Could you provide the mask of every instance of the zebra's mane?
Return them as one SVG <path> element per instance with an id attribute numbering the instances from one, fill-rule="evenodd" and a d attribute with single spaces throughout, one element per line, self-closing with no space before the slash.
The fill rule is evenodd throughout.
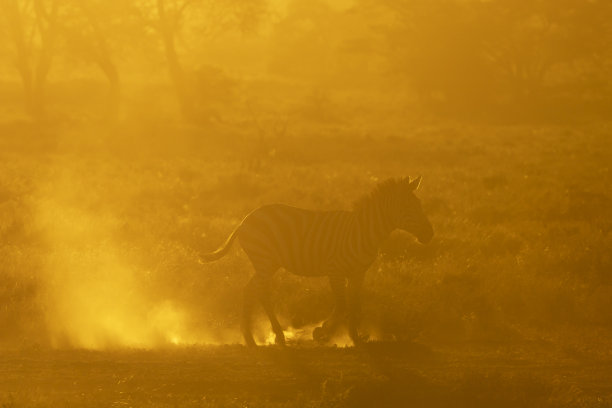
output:
<path id="1" fill-rule="evenodd" d="M 360 212 L 368 208 L 375 202 L 385 197 L 396 195 L 401 192 L 401 188 L 406 179 L 402 178 L 390 178 L 378 183 L 371 192 L 367 193 L 353 203 L 353 212 Z"/>

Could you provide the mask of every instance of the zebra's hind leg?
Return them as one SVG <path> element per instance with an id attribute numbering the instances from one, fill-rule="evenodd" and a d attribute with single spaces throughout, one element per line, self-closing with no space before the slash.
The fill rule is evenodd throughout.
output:
<path id="1" fill-rule="evenodd" d="M 273 331 L 275 334 L 275 344 L 285 346 L 285 338 L 283 330 L 274 313 L 274 312 L 270 296 L 270 282 L 271 276 L 266 275 L 262 277 L 262 282 L 260 286 L 259 297 L 261 303 L 271 323 Z"/>
<path id="2" fill-rule="evenodd" d="M 321 327 L 317 327 L 313 332 L 313 338 L 316 342 L 323 343 L 328 342 L 339 327 L 346 319 L 346 280 L 344 277 L 336 276 L 330 276 L 329 279 L 335 302 L 335 306 L 331 316 L 325 321 Z"/>
<path id="3" fill-rule="evenodd" d="M 275 334 L 275 343 L 281 345 L 285 345 L 285 338 L 282 328 L 273 311 L 270 295 L 270 281 L 272 277 L 272 273 L 261 272 L 256 267 L 256 273 L 251 279 L 245 288 L 242 325 L 242 330 L 245 341 L 248 346 L 256 346 L 252 333 L 252 309 L 257 300 L 260 301 L 272 325 L 272 328 Z"/>
<path id="4" fill-rule="evenodd" d="M 251 278 L 251 279 L 247 284 L 244 290 L 243 307 L 243 312 L 241 324 L 241 328 L 246 345 L 250 347 L 255 347 L 256 345 L 252 333 L 252 311 L 256 298 L 256 285 L 257 283 L 255 279 L 256 275 Z"/>

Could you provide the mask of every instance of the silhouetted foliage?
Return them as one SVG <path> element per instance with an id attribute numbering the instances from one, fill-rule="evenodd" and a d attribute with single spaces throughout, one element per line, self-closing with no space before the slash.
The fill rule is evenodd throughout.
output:
<path id="1" fill-rule="evenodd" d="M 387 30 L 389 61 L 397 76 L 406 80 L 414 89 L 423 105 L 440 111 L 449 110 L 462 114 L 492 115 L 501 113 L 524 115 L 555 115 L 554 109 L 579 109 L 581 114 L 588 113 L 603 99 L 608 100 L 611 96 L 609 63 L 611 56 L 612 7 L 607 1 L 566 0 L 561 3 L 549 0 L 527 1 L 495 0 L 486 2 L 447 0 L 389 0 L 382 3 L 388 7 L 396 23 Z"/>

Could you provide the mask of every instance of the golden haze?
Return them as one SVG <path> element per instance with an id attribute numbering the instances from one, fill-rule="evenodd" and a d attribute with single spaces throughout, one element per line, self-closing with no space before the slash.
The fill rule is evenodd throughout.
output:
<path id="1" fill-rule="evenodd" d="M 0 406 L 149 404 L 194 406 L 281 405 L 359 406 L 377 401 L 385 407 L 399 402 L 419 406 L 478 405 L 606 406 L 612 403 L 609 375 L 612 293 L 610 164 L 610 113 L 612 106 L 612 3 L 599 0 L 0 0 Z M 421 246 L 410 233 L 394 232 L 383 244 L 364 281 L 360 329 L 371 341 L 355 349 L 344 326 L 321 348 L 312 341 L 313 333 L 330 314 L 334 304 L 327 279 L 299 277 L 283 270 L 274 276 L 272 301 L 289 346 L 280 355 L 272 345 L 276 338 L 263 311 L 257 310 L 254 338 L 265 349 L 254 355 L 235 345 L 243 342 L 240 325 L 243 290 L 254 270 L 239 245 L 217 263 L 201 264 L 200 256 L 217 248 L 249 212 L 267 203 L 283 203 L 315 210 L 351 210 L 353 202 L 387 178 L 423 175 L 419 197 L 436 233 L 432 242 Z M 27 378 L 32 378 L 41 395 L 30 395 Z"/>

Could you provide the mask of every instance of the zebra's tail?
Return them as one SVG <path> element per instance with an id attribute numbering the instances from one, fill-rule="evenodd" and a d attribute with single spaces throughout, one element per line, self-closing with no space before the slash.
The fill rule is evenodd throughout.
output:
<path id="1" fill-rule="evenodd" d="M 225 256 L 231 247 L 231 246 L 241 225 L 235 228 L 228 238 L 226 240 L 223 245 L 213 252 L 200 255 L 200 263 L 207 263 L 215 261 Z"/>

